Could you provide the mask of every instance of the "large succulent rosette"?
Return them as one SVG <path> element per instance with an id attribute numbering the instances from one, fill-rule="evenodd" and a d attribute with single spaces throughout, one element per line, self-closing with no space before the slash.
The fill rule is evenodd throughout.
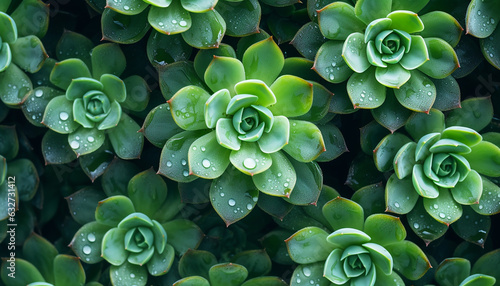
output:
<path id="1" fill-rule="evenodd" d="M 327 228 L 335 230 L 331 234 L 318 227 L 307 227 L 300 230 L 285 240 L 291 259 L 300 265 L 295 269 L 291 282 L 292 286 L 315 284 L 326 285 L 330 283 L 337 285 L 397 285 L 405 285 L 402 279 L 394 269 L 410 280 L 415 280 L 419 278 L 430 268 L 430 264 L 425 255 L 420 248 L 411 242 L 405 240 L 406 234 L 405 228 L 398 218 L 385 214 L 373 214 L 364 219 L 363 208 L 355 202 L 339 197 L 324 204 L 322 211 L 324 217 L 328 223 Z M 406 266 L 411 263 L 411 269 Z"/>
<path id="2" fill-rule="evenodd" d="M 415 141 L 400 133 L 396 133 L 385 136 L 376 147 L 373 154 L 376 166 L 381 171 L 395 170 L 386 183 L 385 192 L 387 211 L 402 214 L 407 214 L 413 230 L 426 241 L 431 241 L 444 234 L 448 225 L 463 220 L 454 230 L 463 233 L 459 229 L 467 219 L 485 220 L 490 215 L 500 212 L 500 189 L 495 183 L 495 177 L 500 176 L 500 149 L 494 142 L 498 133 L 487 133 L 484 137 L 472 128 L 455 125 L 445 128 L 444 114 L 432 108 L 430 115 L 423 114 L 414 117 L 408 122 L 406 129 Z M 465 109 L 473 109 L 472 105 L 480 106 L 487 114 L 487 99 L 472 99 L 462 102 Z M 473 242 L 482 245 L 486 234 L 482 226 L 469 229 L 472 234 L 477 231 L 479 235 L 477 239 L 469 238 Z M 467 117 L 467 111 L 455 111 L 468 120 L 458 123 L 475 127 L 479 130 L 486 125 L 480 126 L 474 123 L 473 116 Z"/>
<path id="3" fill-rule="evenodd" d="M 204 83 L 209 87 L 209 91 L 199 85 L 190 85 L 180 88 L 168 101 L 171 119 L 176 124 L 169 127 L 171 136 L 163 147 L 159 172 L 176 181 L 187 183 L 199 178 L 213 179 L 210 190 L 211 203 L 228 224 L 243 217 L 250 212 L 257 203 L 259 190 L 268 195 L 293 199 L 294 188 L 298 180 L 297 172 L 304 172 L 315 175 L 309 178 L 321 176 L 314 161 L 325 149 L 322 133 L 316 125 L 304 120 L 294 119 L 307 113 L 312 106 L 313 94 L 313 83 L 292 75 L 280 75 L 284 62 L 284 56 L 272 39 L 268 38 L 249 47 L 244 54 L 242 61 L 232 57 L 207 55 L 198 57 L 194 64 L 195 68 L 205 65 L 203 69 Z M 155 134 L 149 133 L 151 119 L 160 110 L 154 110 L 146 120 L 144 127 L 148 133 L 148 138 L 154 139 Z M 302 197 L 298 190 L 297 197 Z M 311 199 L 316 200 L 318 195 Z"/>
<path id="4" fill-rule="evenodd" d="M 47 31 L 49 10 L 48 6 L 41 1 L 37 0 L 24 0 L 12 11 L 8 10 L 11 1 L 0 4 L 0 91 L 1 89 L 0 100 L 6 105 L 12 107 L 19 107 L 25 99 L 26 95 L 32 91 L 33 85 L 29 77 L 25 72 L 34 73 L 40 69 L 48 56 L 39 37 L 43 37 Z M 33 17 L 33 21 L 26 21 L 31 15 L 36 13 L 37 17 Z"/>
<path id="5" fill-rule="evenodd" d="M 434 82 L 429 78 L 442 79 L 447 77 L 459 66 L 456 54 L 453 48 L 459 41 L 462 29 L 456 20 L 445 12 L 434 12 L 418 17 L 417 12 L 425 6 L 428 1 L 405 2 L 396 0 L 363 0 L 357 1 L 354 7 L 346 3 L 338 1 L 330 4 L 318 11 L 318 20 L 321 33 L 329 40 L 320 47 L 315 58 L 315 70 L 326 80 L 337 84 L 347 80 L 347 91 L 354 108 L 363 108 L 372 109 L 381 106 L 386 99 L 387 87 L 393 89 L 395 96 L 401 105 L 411 110 L 428 113 L 436 98 L 436 88 Z M 443 27 L 450 31 L 445 33 Z"/>
<path id="6" fill-rule="evenodd" d="M 500 38 L 500 29 L 497 27 L 500 20 L 500 4 L 498 1 L 490 0 L 486 0 L 480 1 L 476 0 L 472 0 L 468 6 L 466 18 L 466 25 L 467 33 L 480 39 L 481 50 L 486 60 L 491 64 L 498 69 L 500 69 L 500 51 L 498 39 Z"/>
<path id="7" fill-rule="evenodd" d="M 75 156 L 64 155 L 68 149 L 73 151 L 76 157 L 94 152 L 101 147 L 110 143 L 117 156 L 123 159 L 139 158 L 142 149 L 144 137 L 141 133 L 137 133 L 140 127 L 123 109 L 138 111 L 144 109 L 149 97 L 149 91 L 147 85 L 143 79 L 137 76 L 132 76 L 123 80 L 119 78 L 125 67 L 125 57 L 120 48 L 115 44 L 103 44 L 92 49 L 91 58 L 85 57 L 85 53 L 75 52 L 82 58 L 64 58 L 55 64 L 50 74 L 50 83 L 64 91 L 48 87 L 39 87 L 29 96 L 28 105 L 25 111 L 26 117 L 40 125 L 38 114 L 39 110 L 43 116 L 40 121 L 53 131 L 46 134 L 42 146 L 46 160 L 51 163 L 64 163 L 73 160 Z M 71 45 L 70 41 L 82 42 L 85 47 L 89 40 L 76 33 L 65 33 L 58 46 Z M 59 140 L 54 133 L 66 135 L 69 148 L 65 150 L 54 143 Z M 53 159 L 55 157 L 68 159 Z"/>

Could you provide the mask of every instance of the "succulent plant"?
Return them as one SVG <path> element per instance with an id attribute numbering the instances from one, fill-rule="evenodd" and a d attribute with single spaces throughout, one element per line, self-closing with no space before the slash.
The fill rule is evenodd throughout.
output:
<path id="1" fill-rule="evenodd" d="M 23 258 L 16 258 L 15 264 L 17 272 L 14 279 L 14 277 L 7 276 L 6 268 L 10 266 L 10 261 L 3 261 L 1 280 L 5 285 L 16 286 L 56 286 L 73 285 L 102 286 L 102 284 L 94 281 L 86 283 L 86 275 L 79 259 L 74 256 L 64 254 L 60 254 L 54 245 L 44 238 L 36 234 L 32 234 L 23 244 Z"/>
<path id="2" fill-rule="evenodd" d="M 271 269 L 271 263 L 265 251 L 255 250 L 257 251 L 248 251 L 240 253 L 231 258 L 230 262 L 219 263 L 216 258 L 211 252 L 200 250 L 190 250 L 183 255 L 179 262 L 179 273 L 183 278 L 172 284 L 178 286 L 185 285 L 202 285 L 207 286 L 211 285 L 244 286 L 262 285 L 271 286 L 281 286 L 287 285 L 281 278 L 272 276 L 265 276 Z"/>
<path id="3" fill-rule="evenodd" d="M 123 159 L 132 159 L 140 157 L 144 140 L 142 134 L 138 132 L 140 127 L 124 110 L 140 111 L 147 106 L 138 100 L 147 102 L 149 95 L 148 87 L 143 79 L 137 76 L 132 76 L 123 80 L 119 78 L 125 68 L 125 57 L 120 48 L 115 44 L 103 44 L 93 48 L 90 58 L 85 52 L 91 51 L 81 51 L 70 45 L 82 44 L 85 48 L 90 41 L 81 35 L 74 33 L 65 33 L 61 39 L 58 52 L 62 61 L 55 63 L 50 76 L 50 82 L 64 92 L 50 87 L 38 87 L 28 98 L 31 105 L 24 110 L 27 118 L 35 124 L 40 124 L 39 110 L 44 114 L 41 122 L 56 133 L 67 134 L 67 145 L 61 147 L 59 140 L 44 140 L 56 144 L 44 149 L 44 157 L 48 157 L 50 152 L 53 156 L 68 158 L 64 160 L 56 161 L 50 163 L 68 163 L 78 156 L 89 154 L 97 150 L 109 140 L 116 155 Z M 50 132 L 45 135 L 50 138 L 57 136 Z M 137 93 L 142 95 L 140 99 L 136 99 Z M 77 57 L 70 57 L 76 54 Z"/>
<path id="4" fill-rule="evenodd" d="M 462 205 L 470 205 L 479 211 L 485 207 L 480 201 L 483 191 L 483 184 L 489 192 L 493 183 L 480 175 L 499 176 L 497 163 L 479 159 L 483 156 L 495 156 L 500 154 L 500 149 L 492 143 L 482 140 L 482 136 L 473 129 L 457 126 L 451 126 L 439 132 L 435 132 L 424 135 L 416 142 L 408 142 L 401 147 L 394 157 L 394 168 L 395 172 L 388 181 L 386 186 L 387 198 L 387 206 L 389 210 L 398 213 L 406 213 L 412 209 L 419 197 L 423 197 L 423 204 L 427 212 L 436 220 L 445 224 L 451 224 L 460 218 L 462 214 Z"/>
<path id="5" fill-rule="evenodd" d="M 221 217 L 229 224 L 242 218 L 251 211 L 257 202 L 259 190 L 271 196 L 291 197 L 298 177 L 297 172 L 308 170 L 318 170 L 312 161 L 318 157 L 325 149 L 322 134 L 318 127 L 311 122 L 293 118 L 306 114 L 312 106 L 313 94 L 313 84 L 296 76 L 288 75 L 279 76 L 284 62 L 283 55 L 272 39 L 269 38 L 251 45 L 244 54 L 242 61 L 228 56 L 216 56 L 212 54 L 200 52 L 195 61 L 194 66 L 203 77 L 210 91 L 200 87 L 197 83 L 182 87 L 168 101 L 168 108 L 172 114 L 166 114 L 175 125 L 169 125 L 166 133 L 170 134 L 161 154 L 159 173 L 179 182 L 190 182 L 198 178 L 213 179 L 209 194 L 212 203 Z M 149 116 L 143 129 L 151 128 Z M 304 163 L 311 165 L 303 170 Z M 150 116 L 154 116 L 157 110 L 153 110 Z M 315 179 L 322 174 L 315 174 Z"/>
<path id="6" fill-rule="evenodd" d="M 77 231 L 70 245 L 79 258 L 86 263 L 94 264 L 104 259 L 111 264 L 110 272 L 111 284 L 116 285 L 146 285 L 148 278 L 148 273 L 153 276 L 161 276 L 166 274 L 172 266 L 176 253 L 184 253 L 189 248 L 193 249 L 198 246 L 202 238 L 201 230 L 192 222 L 182 219 L 171 220 L 176 214 L 175 210 L 167 212 L 163 209 L 169 206 L 174 210 L 175 200 L 167 199 L 167 187 L 162 178 L 151 170 L 147 170 L 136 175 L 128 182 L 128 196 L 120 195 L 111 196 L 99 202 L 95 211 L 95 221 L 88 222 Z M 72 205 L 72 211 L 76 210 L 78 206 Z M 85 205 L 85 198 L 79 203 Z"/>
<path id="7" fill-rule="evenodd" d="M 242 36 L 257 33 L 261 15 L 261 6 L 257 0 L 222 1 L 214 0 L 176 1 L 160 1 L 128 0 L 120 1 L 108 0 L 103 13 L 102 20 L 103 36 L 109 40 L 121 43 L 134 43 L 141 39 L 151 27 L 162 34 L 169 35 L 181 34 L 183 40 L 191 46 L 204 49 L 218 47 L 223 37 L 226 33 L 231 36 Z M 173 39 L 177 37 L 164 37 Z M 275 1 L 267 1 L 273 3 Z"/>
<path id="8" fill-rule="evenodd" d="M 298 285 L 323 284 L 330 282 L 336 285 L 342 285 L 346 283 L 353 285 L 404 285 L 403 280 L 393 269 L 398 271 L 410 280 L 415 280 L 421 277 L 431 265 L 422 250 L 410 241 L 406 241 L 406 231 L 399 218 L 384 214 L 372 214 L 365 219 L 363 209 L 359 204 L 347 199 L 338 197 L 324 204 L 322 211 L 324 218 L 328 223 L 327 228 L 334 231 L 330 234 L 319 227 L 305 227 L 298 231 L 286 240 L 288 251 L 292 260 L 300 264 L 295 270 L 291 282 L 292 286 Z M 406 266 L 415 265 L 411 269 Z"/>
<path id="9" fill-rule="evenodd" d="M 247 280 L 248 275 L 248 271 L 244 266 L 234 263 L 220 263 L 210 267 L 208 271 L 209 278 L 207 279 L 201 276 L 192 276 L 184 278 L 174 283 L 173 286 L 192 285 L 206 286 L 215 285 L 238 286 L 255 286 L 259 285 L 266 286 L 274 286 L 287 285 L 284 281 L 277 277 L 258 277 Z"/>
<path id="10" fill-rule="evenodd" d="M 471 0 L 467 10 L 466 21 L 466 32 L 471 35 L 481 39 L 480 42 L 482 53 L 488 62 L 498 69 L 500 69 L 500 51 L 498 48 L 498 37 L 500 37 L 500 31 L 497 27 L 500 17 L 499 18 L 500 5 L 498 2 L 490 0 L 481 1 L 475 0 Z"/>
<path id="11" fill-rule="evenodd" d="M 475 221 L 481 215 L 490 215 L 500 212 L 498 201 L 500 189 L 492 178 L 500 176 L 500 147 L 494 143 L 489 142 L 490 138 L 495 142 L 496 132 L 488 133 L 485 138 L 472 128 L 479 130 L 488 124 L 488 120 L 483 124 L 472 114 L 466 116 L 481 105 L 486 114 L 488 106 L 486 99 L 470 99 L 463 102 L 463 110 L 458 111 L 464 119 L 468 117 L 468 121 L 456 120 L 455 113 L 450 113 L 446 124 L 457 123 L 463 126 L 451 125 L 445 129 L 445 116 L 438 110 L 432 109 L 429 115 L 421 115 L 412 117 L 405 128 L 415 141 L 402 134 L 396 133 L 385 136 L 374 149 L 373 157 L 378 170 L 384 172 L 395 170 L 386 183 L 386 206 L 388 211 L 400 214 L 409 214 L 410 225 L 423 239 L 429 242 L 442 235 L 448 226 L 461 218 L 463 213 L 467 212 L 465 219 L 472 217 Z M 434 227 L 444 230 L 428 232 L 428 226 L 433 224 L 432 219 L 439 223 Z M 482 232 L 482 227 L 473 228 Z M 479 244 L 483 244 L 485 240 L 481 239 Z M 432 217 L 430 222 L 426 217 L 428 216 Z"/>
<path id="12" fill-rule="evenodd" d="M 442 261 L 437 268 L 434 276 L 437 283 L 437 285 L 462 286 L 468 286 L 477 285 L 490 286 L 495 285 L 496 279 L 491 276 L 478 273 L 471 274 L 471 265 L 470 261 L 464 258 L 454 257 L 452 258 L 448 258 Z"/>
<path id="13" fill-rule="evenodd" d="M 1 24 L 0 33 L 0 89 L 3 91 L 0 96 L 1 101 L 7 106 L 19 108 L 28 93 L 32 90 L 33 86 L 31 80 L 25 72 L 33 73 L 39 70 L 48 56 L 39 37 L 43 37 L 47 31 L 49 10 L 48 6 L 41 1 L 37 0 L 24 0 L 8 15 L 10 1 L 6 1 L 0 7 L 0 20 Z"/>
<path id="14" fill-rule="evenodd" d="M 453 48 L 459 41 L 462 28 L 452 16 L 444 12 L 432 12 L 420 17 L 416 14 L 430 1 L 426 0 L 409 2 L 394 0 L 375 1 L 371 0 L 357 1 L 355 6 L 339 1 L 330 4 L 318 11 L 318 22 L 322 35 L 328 39 L 319 49 L 316 55 L 314 69 L 326 80 L 337 84 L 347 80 L 347 91 L 354 108 L 374 109 L 382 105 L 386 99 L 387 87 L 393 89 L 394 95 L 399 103 L 408 109 L 421 112 L 428 112 L 434 103 L 436 96 L 436 86 L 430 78 L 441 79 L 448 77 L 459 65 L 456 54 Z M 448 32 L 443 32 L 442 27 L 446 27 Z"/>

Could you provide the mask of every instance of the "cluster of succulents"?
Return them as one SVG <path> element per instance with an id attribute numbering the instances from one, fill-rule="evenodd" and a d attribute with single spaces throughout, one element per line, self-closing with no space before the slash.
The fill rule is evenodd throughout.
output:
<path id="1" fill-rule="evenodd" d="M 499 214 L 500 210 L 500 63 L 499 37 L 500 7 L 498 0 L 306 0 L 1 0 L 0 5 L 0 259 L 0 286 L 147 286 L 274 286 L 333 285 L 382 286 L 392 285 L 500 286 Z"/>

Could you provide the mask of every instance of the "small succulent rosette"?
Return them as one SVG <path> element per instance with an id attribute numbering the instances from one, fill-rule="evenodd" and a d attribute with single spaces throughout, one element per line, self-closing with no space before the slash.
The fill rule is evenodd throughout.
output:
<path id="1" fill-rule="evenodd" d="M 493 286 L 496 282 L 496 278 L 489 275 L 481 274 L 480 271 L 484 269 L 484 265 L 481 265 L 481 262 L 476 265 L 471 269 L 471 262 L 465 258 L 455 257 L 444 259 L 441 263 L 440 263 L 435 271 L 434 276 L 436 284 L 434 285 L 467 286 L 479 285 L 484 286 Z M 430 286 L 434 284 L 426 284 Z"/>
<path id="2" fill-rule="evenodd" d="M 16 258 L 16 273 L 15 278 L 6 275 L 11 272 L 7 269 L 10 265 L 9 261 L 4 260 L 2 264 L 2 271 L 1 280 L 5 285 L 14 286 L 59 286 L 74 285 L 97 286 L 102 286 L 102 284 L 95 281 L 86 283 L 86 274 L 78 257 L 64 254 L 60 254 L 56 247 L 44 238 L 34 233 L 33 232 L 25 241 L 20 249 L 22 249 L 23 258 Z"/>
<path id="3" fill-rule="evenodd" d="M 46 53 L 40 38 L 44 36 L 47 30 L 49 15 L 49 9 L 48 5 L 39 0 L 28 0 L 18 1 L 17 6 L 9 0 L 3 1 L 0 5 L 0 91 L 1 89 L 0 99 L 6 106 L 17 108 L 22 104 L 25 99 L 26 95 L 32 91 L 33 85 L 29 77 L 25 72 L 32 73 L 37 72 L 42 66 L 48 56 Z"/>
<path id="4" fill-rule="evenodd" d="M 342 285 L 347 284 L 352 285 L 405 285 L 402 279 L 398 273 L 411 280 L 416 280 L 423 276 L 431 266 L 426 256 L 420 248 L 412 242 L 406 240 L 406 231 L 399 218 L 385 214 L 372 214 L 365 219 L 363 208 L 353 201 L 339 197 L 324 204 L 322 211 L 324 218 L 328 223 L 327 228 L 334 232 L 330 233 L 319 227 L 307 227 L 303 228 L 285 240 L 290 258 L 300 265 L 295 269 L 291 279 L 290 286 L 307 285 Z"/>
<path id="5" fill-rule="evenodd" d="M 142 133 L 138 133 L 140 126 L 128 115 L 126 111 L 142 111 L 146 106 L 149 99 L 149 90 L 145 80 L 138 76 L 131 76 L 123 80 L 119 77 L 125 69 L 126 62 L 125 56 L 118 45 L 109 43 L 99 45 L 94 48 L 90 40 L 79 34 L 71 32 L 66 32 L 58 43 L 56 51 L 60 61 L 54 64 L 50 74 L 50 82 L 46 85 L 37 87 L 28 97 L 23 110 L 26 118 L 33 124 L 37 126 L 47 126 L 52 130 L 47 132 L 42 141 L 43 154 L 47 163 L 57 164 L 68 163 L 80 156 L 92 153 L 106 145 L 111 145 L 108 149 L 123 159 L 135 159 L 139 157 L 142 151 L 144 140 Z"/>
<path id="6" fill-rule="evenodd" d="M 393 89 L 394 95 L 398 102 L 407 109 L 420 112 L 428 112 L 436 99 L 436 90 L 435 79 L 447 78 L 459 65 L 456 53 L 453 48 L 458 43 L 463 29 L 453 17 L 445 12 L 436 11 L 420 16 L 416 14 L 430 1 L 426 0 L 413 1 L 389 0 L 362 0 L 356 2 L 355 6 L 339 1 L 330 4 L 318 11 L 318 22 L 322 35 L 328 39 L 317 51 L 314 68 L 316 72 L 329 82 L 336 83 L 347 81 L 347 91 L 354 108 L 374 109 L 382 105 L 392 93 L 388 93 L 387 88 Z"/>
<path id="7" fill-rule="evenodd" d="M 313 123 L 295 118 L 305 114 L 311 109 L 313 97 L 313 84 L 297 76 L 287 75 L 279 76 L 284 63 L 283 54 L 272 39 L 268 38 L 252 45 L 246 50 L 241 61 L 231 56 L 214 56 L 210 54 L 202 54 L 195 60 L 194 67 L 204 78 L 204 83 L 194 75 L 185 63 L 180 71 L 190 75 L 191 85 L 180 88 L 168 101 L 168 105 L 163 105 L 152 111 L 146 120 L 143 128 L 149 140 L 163 147 L 160 163 L 159 173 L 179 182 L 188 183 L 198 178 L 213 179 L 209 193 L 210 200 L 215 209 L 228 225 L 247 215 L 256 205 L 260 191 L 268 195 L 288 198 L 309 196 L 293 188 L 301 182 L 298 174 L 309 173 L 308 178 L 321 178 L 319 167 L 313 161 L 326 149 L 321 130 Z M 169 135 L 167 143 L 157 142 L 158 135 L 151 134 L 151 123 L 158 111 L 163 108 L 171 111 L 163 113 L 163 126 L 167 126 L 163 133 Z M 305 204 L 314 202 L 322 187 L 318 187 L 315 198 Z M 169 82 L 179 86 L 181 82 L 173 82 Z M 305 193 L 307 188 L 301 188 Z"/>
<path id="8" fill-rule="evenodd" d="M 377 169 L 384 172 L 395 170 L 386 183 L 385 196 L 387 211 L 402 214 L 407 214 L 412 228 L 418 235 L 428 242 L 442 235 L 449 225 L 460 219 L 462 223 L 454 229 L 457 231 L 467 219 L 482 221 L 490 218 L 484 217 L 500 212 L 500 187 L 495 183 L 500 174 L 500 149 L 498 145 L 498 133 L 492 132 L 481 135 L 471 127 L 480 130 L 488 124 L 474 125 L 474 115 L 461 110 L 471 110 L 482 105 L 481 101 L 488 101 L 488 99 L 474 99 L 463 102 L 463 109 L 450 114 L 445 126 L 444 116 L 440 111 L 432 109 L 429 115 L 421 114 L 410 119 L 406 126 L 406 130 L 416 141 L 400 133 L 396 133 L 385 136 L 375 148 L 373 155 Z M 480 241 L 474 242 L 483 245 L 487 231 L 476 223 L 470 230 L 481 237 Z M 485 114 L 489 113 L 488 109 L 482 109 Z M 487 104 L 481 108 L 488 108 Z"/>
<path id="9" fill-rule="evenodd" d="M 70 245 L 79 258 L 85 263 L 94 264 L 104 260 L 111 264 L 109 273 L 112 284 L 116 286 L 135 285 L 146 285 L 149 275 L 156 277 L 166 275 L 171 268 L 177 254 L 182 254 L 189 249 L 195 249 L 201 241 L 203 234 L 199 228 L 193 222 L 182 219 L 173 219 L 179 210 L 173 203 L 178 203 L 171 196 L 167 197 L 167 186 L 163 179 L 152 170 L 148 170 L 135 175 L 128 183 L 128 196 L 122 195 L 115 195 L 98 202 L 95 212 L 95 221 L 88 222 L 76 232 Z M 88 204 L 84 199 L 80 199 L 80 212 L 86 212 L 81 206 Z M 72 201 L 70 204 L 73 210 L 79 208 Z"/>
<path id="10" fill-rule="evenodd" d="M 486 60 L 492 65 L 498 69 L 500 69 L 500 50 L 498 40 L 500 37 L 500 31 L 497 27 L 500 20 L 500 3 L 493 0 L 485 0 L 481 1 L 477 0 L 471 0 L 467 10 L 466 19 L 466 33 L 481 39 L 480 42 L 482 52 Z"/>
<path id="11" fill-rule="evenodd" d="M 220 286 L 285 286 L 287 285 L 281 278 L 272 276 L 265 276 L 271 269 L 271 262 L 264 250 L 257 253 L 253 251 L 248 251 L 235 256 L 230 260 L 238 262 L 229 262 L 219 263 L 216 258 L 211 252 L 200 250 L 190 250 L 179 260 L 179 273 L 182 278 L 173 284 L 175 286 L 188 286 L 192 285 L 205 286 L 215 285 Z M 254 265 L 259 265 L 259 267 L 254 267 Z"/>

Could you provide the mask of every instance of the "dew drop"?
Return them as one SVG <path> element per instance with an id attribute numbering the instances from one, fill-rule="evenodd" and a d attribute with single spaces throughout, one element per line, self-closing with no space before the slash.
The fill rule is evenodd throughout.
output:
<path id="1" fill-rule="evenodd" d="M 72 141 L 70 144 L 71 148 L 74 149 L 78 149 L 80 146 L 79 142 L 75 141 Z"/>
<path id="2" fill-rule="evenodd" d="M 88 136 L 87 138 L 88 142 L 90 142 L 91 143 L 95 141 L 95 138 L 92 136 Z"/>
<path id="3" fill-rule="evenodd" d="M 220 194 L 221 197 L 224 197 L 225 195 L 222 191 Z"/>
<path id="4" fill-rule="evenodd" d="M 418 223 L 414 223 L 413 226 L 416 230 L 417 229 L 419 228 L 419 224 Z"/>
<path id="5" fill-rule="evenodd" d="M 436 209 L 438 209 L 439 206 L 436 204 L 435 204 L 432 206 Z"/>
<path id="6" fill-rule="evenodd" d="M 311 271 L 308 267 L 304 267 L 302 270 L 304 275 L 307 277 L 309 277 L 311 275 Z"/>
<path id="7" fill-rule="evenodd" d="M 445 218 L 446 216 L 444 213 L 440 213 L 439 216 L 441 218 Z"/>
<path id="8" fill-rule="evenodd" d="M 172 162 L 171 161 L 167 161 L 166 165 L 168 166 L 166 167 L 171 167 L 172 166 Z"/>
<path id="9" fill-rule="evenodd" d="M 60 112 L 59 117 L 60 119 L 64 121 L 68 119 L 69 117 L 68 113 L 64 112 Z"/>
<path id="10" fill-rule="evenodd" d="M 130 7 L 125 5 L 123 8 L 125 9 L 123 10 L 129 10 L 130 8 Z"/>
<path id="11" fill-rule="evenodd" d="M 183 176 L 187 177 L 189 174 L 190 173 L 186 170 L 184 171 L 183 172 Z"/>
<path id="12" fill-rule="evenodd" d="M 86 244 L 83 248 L 83 253 L 88 255 L 89 254 L 91 253 L 91 247 L 87 245 Z"/>
<path id="13" fill-rule="evenodd" d="M 204 159 L 202 162 L 203 167 L 205 168 L 209 168 L 211 166 L 211 162 L 207 159 Z"/>
<path id="14" fill-rule="evenodd" d="M 394 205 L 396 208 L 399 208 L 400 206 L 401 205 L 397 202 L 395 202 Z"/>
<path id="15" fill-rule="evenodd" d="M 254 207 L 250 204 L 247 204 L 247 209 L 250 210 Z"/>
<path id="16" fill-rule="evenodd" d="M 183 27 L 187 26 L 187 22 L 183 20 L 182 19 L 179 23 L 179 25 Z"/>
<path id="17" fill-rule="evenodd" d="M 236 202 L 234 199 L 229 199 L 228 204 L 231 206 L 235 206 Z"/>
<path id="18" fill-rule="evenodd" d="M 39 89 L 35 91 L 35 96 L 37 97 L 41 97 L 43 95 L 43 91 Z"/>
<path id="19" fill-rule="evenodd" d="M 90 233 L 89 233 L 87 237 L 88 241 L 91 242 L 95 242 L 96 238 L 94 234 Z"/>
<path id="20" fill-rule="evenodd" d="M 244 167 L 248 169 L 254 169 L 256 167 L 256 163 L 254 159 L 250 158 L 246 158 L 243 163 Z"/>
<path id="21" fill-rule="evenodd" d="M 131 273 L 130 276 L 131 278 L 135 278 L 135 274 Z"/>
<path id="22" fill-rule="evenodd" d="M 182 159 L 181 162 L 181 163 L 184 167 L 187 163 L 186 160 Z"/>

